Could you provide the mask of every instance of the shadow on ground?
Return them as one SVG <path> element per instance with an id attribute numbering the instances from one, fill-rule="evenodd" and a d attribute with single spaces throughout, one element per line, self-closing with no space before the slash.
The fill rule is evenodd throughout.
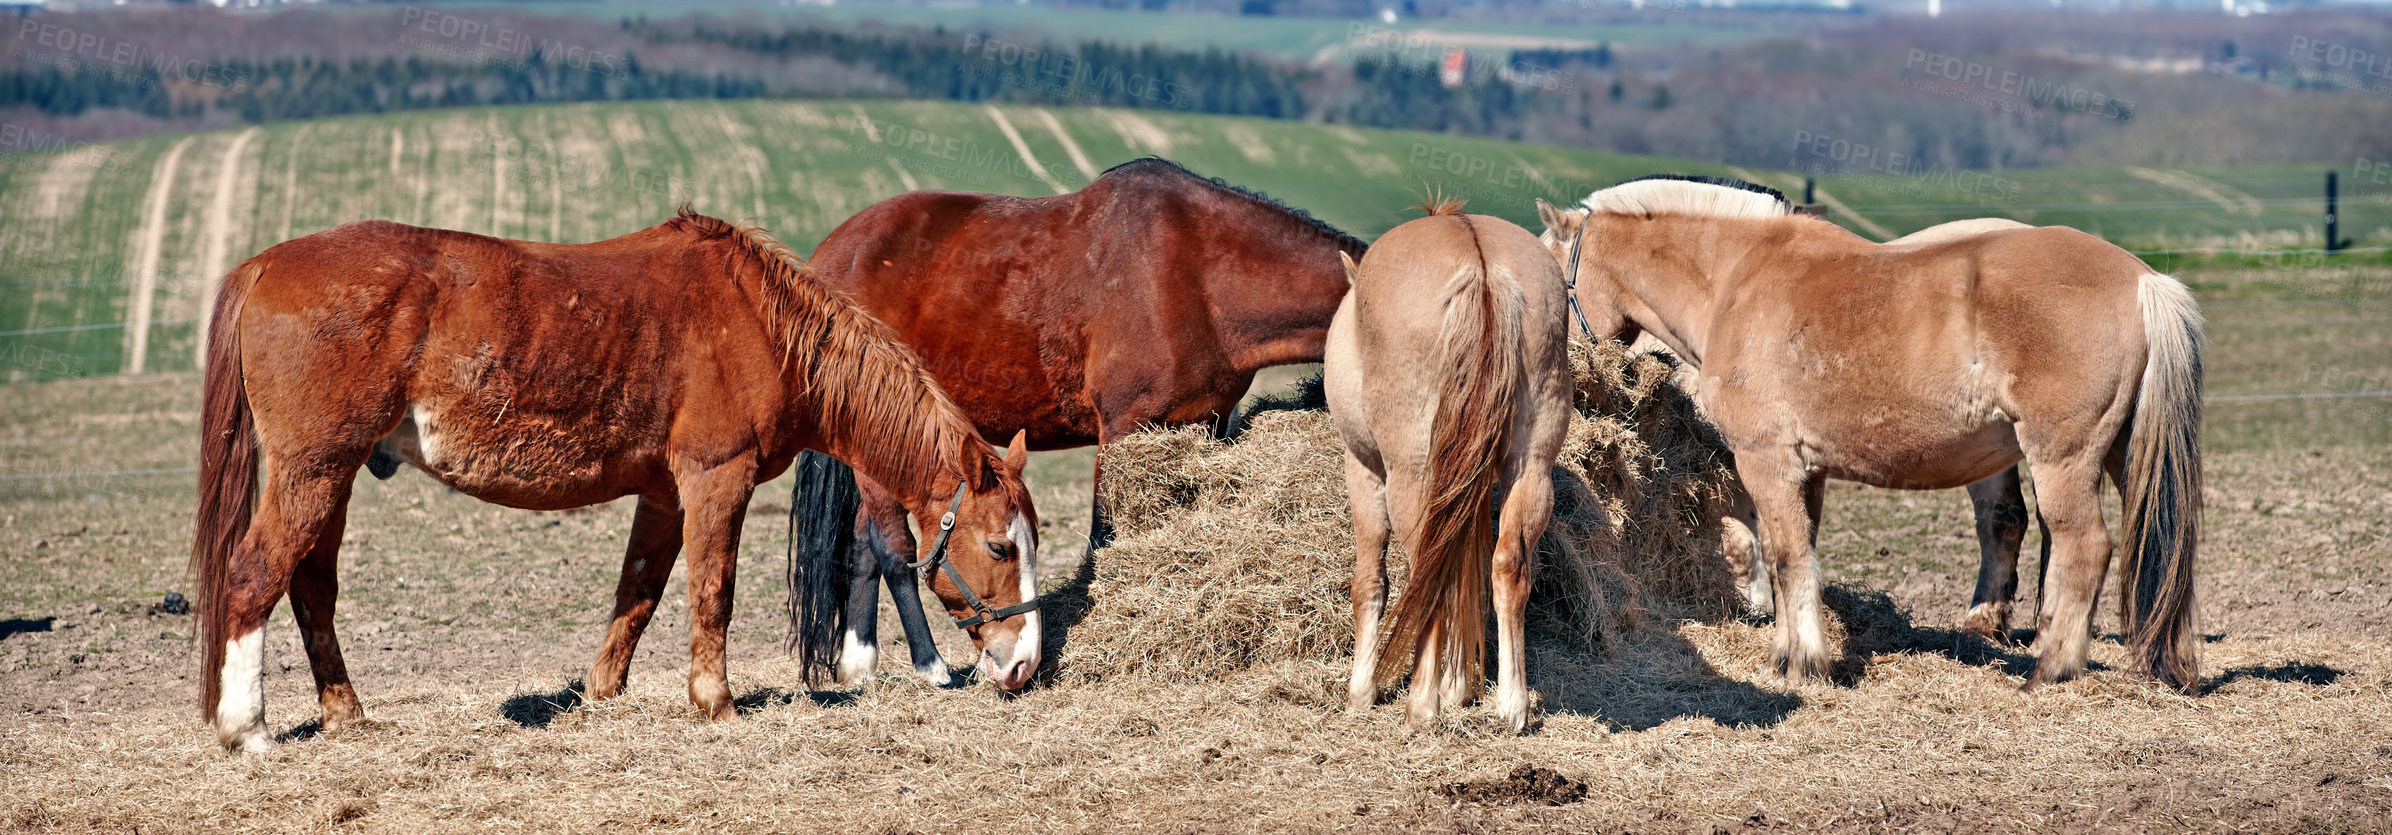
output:
<path id="1" fill-rule="evenodd" d="M 2300 660 L 2291 660 L 2269 665 L 2252 665 L 2227 669 L 2221 674 L 2204 682 L 2200 694 L 2207 695 L 2242 679 L 2253 679 L 2282 683 L 2291 683 L 2322 687 L 2333 684 L 2342 677 L 2343 672 L 2333 667 Z"/>
<path id="2" fill-rule="evenodd" d="M 555 692 L 520 694 L 504 701 L 500 707 L 501 714 L 521 728 L 544 728 L 550 725 L 556 717 L 583 704 L 585 681 L 576 678 Z"/>
<path id="3" fill-rule="evenodd" d="M 56 617 L 45 617 L 34 619 L 16 619 L 0 620 L 0 641 L 15 635 L 33 633 L 46 633 L 52 631 Z"/>
<path id="4" fill-rule="evenodd" d="M 1595 657 L 1557 641 L 1531 639 L 1530 684 L 1540 695 L 1546 712 L 1586 715 L 1602 722 L 1613 732 L 1645 731 L 1680 718 L 1697 718 L 1732 727 L 1774 727 L 1806 703 L 1800 695 L 1761 687 L 1721 674 L 1692 642 L 1673 631 L 1657 629 L 1639 641 Z"/>

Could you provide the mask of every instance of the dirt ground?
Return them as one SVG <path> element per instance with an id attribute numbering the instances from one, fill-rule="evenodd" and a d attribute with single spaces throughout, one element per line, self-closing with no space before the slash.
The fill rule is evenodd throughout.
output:
<path id="1" fill-rule="evenodd" d="M 1005 697 L 984 684 L 937 691 L 906 679 L 893 621 L 884 625 L 884 676 L 861 692 L 804 692 L 782 651 L 786 481 L 758 491 L 744 545 L 729 670 L 744 718 L 705 723 L 683 693 L 688 618 L 678 579 L 633 663 L 630 693 L 606 703 L 582 704 L 575 687 L 597 648 L 632 510 L 627 502 L 559 514 L 481 505 L 414 474 L 359 484 L 344 548 L 339 627 L 370 722 L 335 734 L 316 733 L 311 681 L 286 607 L 268 627 L 268 718 L 285 743 L 264 756 L 226 757 L 199 725 L 190 619 L 155 607 L 185 586 L 199 381 L 176 375 L 0 386 L 0 831 L 688 829 L 712 831 L 1215 830 L 2115 830 L 2392 831 L 2392 398 L 2260 399 L 2261 394 L 2381 392 L 2392 378 L 2392 284 L 2379 270 L 2192 274 L 2211 322 L 2207 536 L 2202 546 L 2203 694 L 2186 698 L 2124 674 L 2114 634 L 2095 646 L 2096 671 L 2084 681 L 2019 693 L 2028 658 L 1953 630 L 1970 594 L 1976 557 L 1965 496 L 1834 486 L 1820 549 L 1832 607 L 1844 625 L 1850 682 L 1790 687 L 1762 672 L 1769 634 L 1759 621 L 1682 622 L 1651 637 L 1632 665 L 1538 650 L 1530 669 L 1545 715 L 1527 736 L 1499 736 L 1477 711 L 1438 734 L 1406 733 L 1397 705 L 1356 716 L 1342 711 L 1343 668 L 1293 664 L 1197 687 L 1126 677 Z M 1032 473 L 1046 525 L 1042 575 L 1051 586 L 1078 567 L 1090 460 L 1085 452 L 1042 456 Z"/>

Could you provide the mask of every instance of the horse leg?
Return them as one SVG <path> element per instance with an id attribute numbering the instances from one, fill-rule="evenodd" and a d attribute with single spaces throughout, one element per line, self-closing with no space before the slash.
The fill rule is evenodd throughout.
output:
<path id="1" fill-rule="evenodd" d="M 1820 619 L 1820 594 L 1815 553 L 1815 544 L 1823 496 L 1824 478 L 1802 471 L 1790 462 L 1783 465 L 1763 464 L 1760 455 L 1738 452 L 1738 472 L 1754 505 L 1761 528 L 1761 541 L 1768 554 L 1776 606 L 1776 627 L 1771 661 L 1775 670 L 1796 684 L 1806 678 L 1824 678 L 1831 668 Z"/>
<path id="2" fill-rule="evenodd" d="M 585 682 L 584 695 L 593 700 L 608 699 L 622 692 L 627 686 L 628 666 L 638 642 L 651 619 L 682 546 L 682 513 L 669 500 L 643 497 L 638 502 L 622 566 L 611 623 Z"/>
<path id="3" fill-rule="evenodd" d="M 1432 618 L 1422 630 L 1416 653 L 1415 667 L 1406 706 L 1406 724 L 1413 731 L 1422 731 L 1434 727 L 1440 720 L 1440 710 L 1442 701 L 1440 663 L 1445 647 L 1445 624 L 1442 619 Z"/>
<path id="4" fill-rule="evenodd" d="M 272 746 L 265 723 L 263 696 L 264 652 L 262 629 L 273 609 L 289 588 L 297 565 L 316 549 L 337 509 L 345 502 L 358 464 L 367 454 L 361 449 L 345 467 L 321 459 L 292 461 L 269 455 L 260 471 L 269 474 L 260 492 L 251 526 L 227 566 L 225 591 L 219 603 L 228 637 L 220 670 L 221 687 L 214 718 L 220 741 L 228 749 L 259 752 Z M 334 671 L 318 668 L 319 681 Z M 329 619 L 329 607 L 319 615 Z"/>
<path id="5" fill-rule="evenodd" d="M 350 682 L 334 628 L 334 616 L 338 593 L 337 554 L 345 526 L 347 497 L 345 493 L 333 502 L 314 545 L 296 566 L 290 589 L 291 606 L 302 635 L 302 641 L 318 691 L 321 729 L 329 733 L 362 718 L 362 708 Z"/>
<path id="6" fill-rule="evenodd" d="M 712 720 L 722 721 L 737 718 L 725 671 L 725 646 L 735 589 L 735 566 L 744 512 L 753 492 L 756 463 L 751 452 L 702 470 L 681 473 L 677 478 L 683 514 L 683 537 L 688 553 L 687 580 L 692 631 L 689 691 L 691 700 Z"/>
<path id="7" fill-rule="evenodd" d="M 860 508 L 854 524 L 855 532 L 846 554 L 839 556 L 847 561 L 848 587 L 844 603 L 843 621 L 845 626 L 838 658 L 836 682 L 840 685 L 851 687 L 870 683 L 879 666 L 879 650 L 877 633 L 881 578 L 881 561 L 869 541 L 876 535 L 871 517 Z"/>
<path id="8" fill-rule="evenodd" d="M 1735 504 L 1721 518 L 1721 539 L 1722 553 L 1739 583 L 1750 613 L 1768 613 L 1774 610 L 1774 599 L 1769 570 L 1757 532 L 1759 528 L 1754 507 L 1749 494 L 1739 488 L 1735 495 Z"/>
<path id="9" fill-rule="evenodd" d="M 1375 704 L 1377 692 L 1375 672 L 1381 650 L 1379 633 L 1388 595 L 1385 558 L 1390 526 L 1385 481 L 1348 450 L 1345 459 L 1345 476 L 1354 528 L 1356 560 L 1351 596 L 1355 629 L 1355 659 L 1349 683 L 1348 710 L 1365 712 Z"/>
<path id="10" fill-rule="evenodd" d="M 2043 605 L 2038 613 L 2037 662 L 2025 689 L 2081 677 L 2088 661 L 2093 607 L 2110 562 L 2111 544 L 2101 511 L 2099 490 L 2101 471 L 2099 460 L 2067 460 L 2034 464 L 2037 477 L 2037 514 L 2044 520 L 2053 557 L 2042 580 L 2045 589 Z"/>
<path id="11" fill-rule="evenodd" d="M 2012 611 L 2018 583 L 2017 566 L 2027 521 L 2019 470 L 2014 464 L 1993 476 L 1970 485 L 1967 489 L 1972 503 L 1981 558 L 1977 586 L 1962 628 L 1976 633 L 1997 644 L 2008 644 Z"/>
<path id="12" fill-rule="evenodd" d="M 1498 667 L 1496 687 L 1496 713 L 1510 733 L 1520 733 L 1526 729 L 1529 709 L 1525 670 L 1525 608 L 1533 585 L 1535 548 L 1549 521 L 1553 499 L 1550 473 L 1533 467 L 1513 478 L 1501 506 L 1496 549 L 1492 561 L 1492 594 L 1498 633 Z"/>
<path id="13" fill-rule="evenodd" d="M 951 673 L 938 648 L 921 599 L 918 572 L 910 566 L 918 545 L 910 530 L 906 510 L 877 485 L 859 476 L 859 484 L 863 489 L 862 511 L 868 515 L 857 540 L 859 547 L 867 548 L 878 564 L 878 573 L 888 590 L 901 627 L 916 677 L 943 688 L 952 682 Z M 849 624 L 857 623 L 852 609 Z M 876 610 L 866 617 L 877 617 Z"/>

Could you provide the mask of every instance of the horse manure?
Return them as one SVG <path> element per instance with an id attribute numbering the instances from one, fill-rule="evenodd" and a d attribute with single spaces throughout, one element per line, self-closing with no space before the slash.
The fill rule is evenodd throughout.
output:
<path id="1" fill-rule="evenodd" d="M 1578 802 L 1586 798 L 1588 790 L 1585 784 L 1547 768 L 1523 764 L 1513 769 L 1505 779 L 1451 782 L 1436 786 L 1433 791 L 1437 794 L 1456 801 L 1488 804 L 1511 803 L 1527 803 L 1555 806 Z"/>

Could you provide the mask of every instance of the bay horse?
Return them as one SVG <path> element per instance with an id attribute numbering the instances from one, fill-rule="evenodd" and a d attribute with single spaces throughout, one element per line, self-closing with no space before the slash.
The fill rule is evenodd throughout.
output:
<path id="1" fill-rule="evenodd" d="M 741 524 L 754 486 L 786 470 L 800 450 L 823 450 L 860 466 L 918 518 L 950 514 L 959 570 L 1006 604 L 1036 555 L 1035 511 L 1020 477 L 1027 451 L 1020 436 L 1000 459 L 901 341 L 868 315 L 811 278 L 804 262 L 761 230 L 684 210 L 672 221 L 590 245 L 532 243 L 376 221 L 352 223 L 273 246 L 230 272 L 212 314 L 204 387 L 200 497 L 192 562 L 202 609 L 202 712 L 228 749 L 258 751 L 270 746 L 264 721 L 262 625 L 287 589 L 316 682 L 324 728 L 333 730 L 362 717 L 333 629 L 337 558 L 349 498 L 360 465 L 387 479 L 402 461 L 475 498 L 517 508 L 558 510 L 639 495 L 609 629 L 585 685 L 591 699 L 615 696 L 679 552 L 686 546 L 692 635 L 689 698 L 712 720 L 736 717 L 723 659 Z M 1038 615 L 1030 612 L 973 636 L 1034 669 L 1040 652 Z"/>
<path id="2" fill-rule="evenodd" d="M 2037 476 L 2036 510 L 2051 544 L 2027 689 L 2081 676 L 2088 662 L 2091 614 L 2112 555 L 2098 490 L 2105 472 L 2123 494 L 2126 583 L 2119 604 L 2132 668 L 2188 693 L 2200 685 L 2193 583 L 2200 512 L 2201 315 L 2183 285 L 2098 237 L 2061 227 L 1996 229 L 1901 245 L 1872 243 L 1826 221 L 1801 215 L 1776 191 L 1735 179 L 1663 176 L 1635 179 L 1594 193 L 1572 211 L 1539 204 L 1556 262 L 1583 257 L 1577 289 L 1599 338 L 1652 333 L 1698 372 L 1693 397 L 1729 445 L 1757 513 L 1777 600 L 1773 663 L 1792 681 L 1824 676 L 1830 664 L 1820 629 L 1815 547 L 1825 478 L 1905 489 L 1942 489 L 1977 483 L 2025 460 Z"/>
<path id="3" fill-rule="evenodd" d="M 1352 588 L 1357 652 L 1349 687 L 1349 710 L 1369 710 L 1381 685 L 1413 663 L 1406 721 L 1418 730 L 1436 722 L 1441 706 L 1467 703 L 1482 680 L 1485 624 L 1491 587 L 1498 642 L 1496 713 L 1514 734 L 1526 728 L 1529 709 L 1525 674 L 1524 609 L 1532 585 L 1536 544 L 1548 523 L 1554 499 L 1551 475 L 1573 411 L 1562 270 L 1533 233 L 1494 217 L 1463 214 L 1459 201 L 1438 201 L 1425 217 L 1402 224 L 1379 239 L 1358 265 L 1342 254 L 1353 285 L 1331 323 L 1323 372 L 1324 394 L 1346 449 L 1344 463 L 1358 556 Z M 1390 530 L 1404 537 L 1412 566 L 1383 650 L 1379 638 L 1387 595 L 1384 557 Z"/>
<path id="4" fill-rule="evenodd" d="M 1115 166 L 1073 194 L 1031 198 L 947 191 L 915 191 L 874 204 L 839 225 L 810 259 L 821 281 L 848 294 L 925 357 L 928 370 L 984 434 L 1027 433 L 1030 448 L 1044 450 L 1106 443 L 1142 427 L 1210 422 L 1225 433 L 1256 372 L 1268 366 L 1320 361 L 1329 322 L 1348 286 L 1337 254 L 1360 255 L 1367 245 L 1299 210 L 1160 159 L 1146 158 Z M 837 659 L 840 681 L 858 682 L 877 668 L 877 579 L 886 579 L 918 677 L 944 685 L 949 677 L 915 599 L 915 572 L 893 556 L 910 552 L 915 541 L 889 492 L 867 475 L 858 481 L 862 506 L 851 547 L 824 540 L 793 559 L 841 573 L 850 586 L 843 601 L 824 583 L 809 584 L 809 599 L 793 601 L 793 634 L 804 658 Z M 809 482 L 796 504 L 835 513 L 843 484 Z M 1093 508 L 1091 547 L 1101 547 L 1112 535 L 1101 500 Z M 808 616 L 843 605 L 844 618 Z"/>

